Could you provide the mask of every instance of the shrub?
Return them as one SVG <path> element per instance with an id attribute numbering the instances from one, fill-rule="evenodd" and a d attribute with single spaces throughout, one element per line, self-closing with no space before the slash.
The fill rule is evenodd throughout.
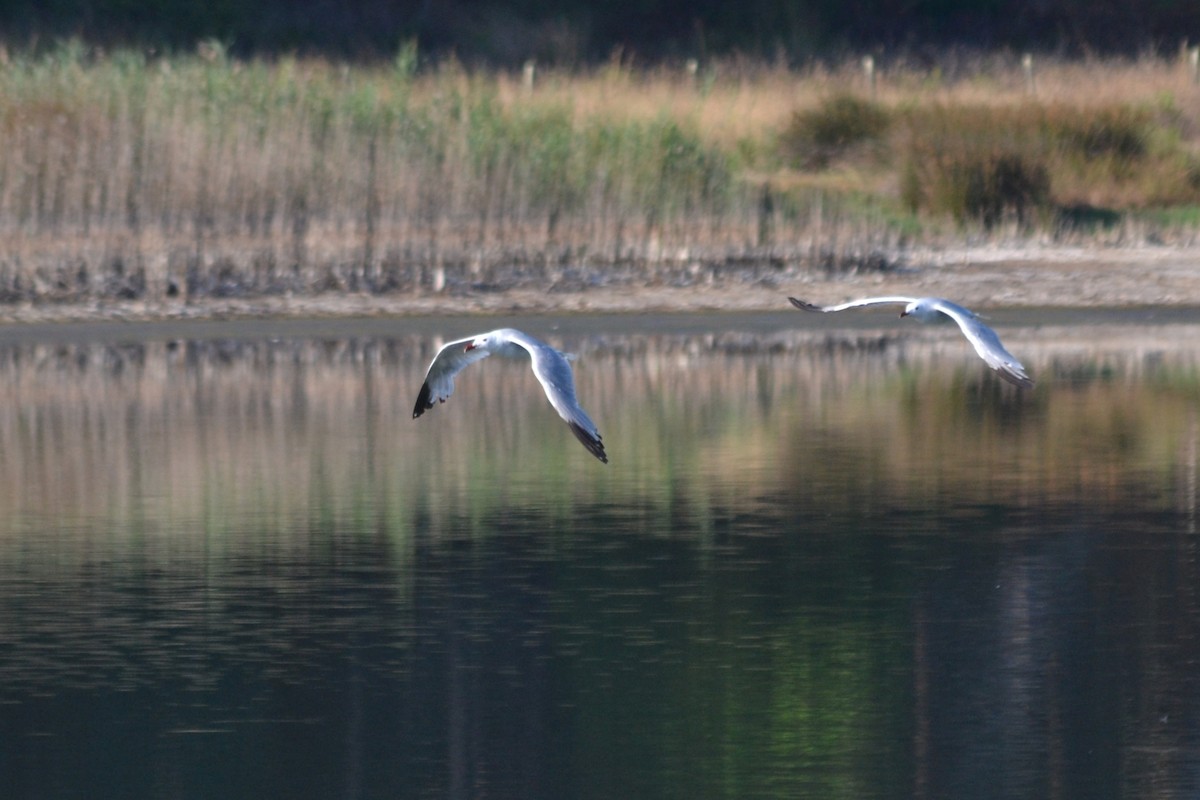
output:
<path id="1" fill-rule="evenodd" d="M 949 108 L 936 106 L 910 110 L 905 119 L 909 129 L 907 160 L 901 186 L 903 201 L 913 210 L 925 209 L 949 214 L 959 221 L 974 220 L 990 227 L 1009 217 L 1023 224 L 1031 223 L 1035 214 L 1050 203 L 1052 144 L 1046 135 L 1045 111 L 1037 106 L 1004 107 L 964 106 Z"/>
<path id="2" fill-rule="evenodd" d="M 881 143 L 891 124 L 891 119 L 887 111 L 876 103 L 864 100 L 844 93 L 827 99 L 818 108 L 795 112 L 781 137 L 780 143 L 786 158 L 792 163 L 807 169 L 821 169 L 850 151 L 867 145 Z"/>
<path id="3" fill-rule="evenodd" d="M 1067 151 L 1086 159 L 1107 158 L 1123 162 L 1134 162 L 1147 154 L 1152 121 L 1149 114 L 1127 106 L 1118 106 L 1084 113 L 1077 111 L 1057 121 L 1057 134 Z"/>
<path id="4" fill-rule="evenodd" d="M 1028 224 L 1036 211 L 1047 205 L 1050 193 L 1050 178 L 1046 166 L 1021 154 L 1000 152 L 980 155 L 955 164 L 945 173 L 950 185 L 944 188 L 948 195 L 961 198 L 954 212 L 958 216 L 977 220 L 990 227 L 1011 216 L 1020 224 Z"/>

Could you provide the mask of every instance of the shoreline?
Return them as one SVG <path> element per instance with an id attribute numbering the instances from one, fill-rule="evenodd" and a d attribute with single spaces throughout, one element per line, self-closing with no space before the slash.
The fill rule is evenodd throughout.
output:
<path id="1" fill-rule="evenodd" d="M 889 271 L 828 274 L 813 269 L 787 268 L 770 277 L 743 278 L 735 272 L 701 271 L 686 285 L 664 285 L 660 282 L 602 286 L 563 291 L 488 288 L 380 294 L 333 292 L 308 296 L 280 295 L 151 300 L 25 303 L 0 306 L 0 324 L 13 325 L 65 322 L 278 319 L 573 313 L 664 313 L 710 311 L 777 311 L 786 309 L 789 295 L 824 303 L 875 295 L 943 296 L 970 308 L 1067 308 L 1200 307 L 1200 246 L 1141 246 L 1124 248 L 1043 247 L 994 245 L 905 253 L 896 261 L 903 266 Z"/>

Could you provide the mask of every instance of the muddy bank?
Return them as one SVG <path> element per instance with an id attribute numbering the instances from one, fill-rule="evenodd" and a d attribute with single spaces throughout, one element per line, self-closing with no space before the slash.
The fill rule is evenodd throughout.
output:
<path id="1" fill-rule="evenodd" d="M 667 312 L 709 310 L 741 311 L 780 310 L 789 294 L 825 303 L 863 295 L 940 295 L 977 308 L 1084 308 L 1153 306 L 1200 307 L 1200 247 L 1074 248 L 988 245 L 984 247 L 896 254 L 883 269 L 831 271 L 784 265 L 771 269 L 718 269 L 699 264 L 680 264 L 674 280 L 583 280 L 574 285 L 539 288 L 524 286 L 449 284 L 441 291 L 373 294 L 333 291 L 309 296 L 281 295 L 114 300 L 73 303 L 23 303 L 0 306 L 0 323 L 105 320 L 145 320 L 255 318 L 301 318 L 469 314 L 593 312 L 600 313 Z"/>

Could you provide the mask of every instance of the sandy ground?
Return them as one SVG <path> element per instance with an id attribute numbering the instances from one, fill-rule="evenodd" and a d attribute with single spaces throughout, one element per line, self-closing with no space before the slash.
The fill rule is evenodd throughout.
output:
<path id="1" fill-rule="evenodd" d="M 466 314 L 594 312 L 603 313 L 717 310 L 738 311 L 781 310 L 789 294 L 824 304 L 862 295 L 942 295 L 973 308 L 1114 308 L 1148 306 L 1200 307 L 1200 247 L 1074 248 L 1007 247 L 991 245 L 947 251 L 905 253 L 898 271 L 830 276 L 802 269 L 785 269 L 768 281 L 703 277 L 689 286 L 617 286 L 562 292 L 522 290 L 373 295 L 331 293 L 312 297 L 282 296 L 163 301 L 98 302 L 83 304 L 32 304 L 0 306 L 0 323 L 101 320 L 145 320 L 255 318 L 308 318 Z"/>

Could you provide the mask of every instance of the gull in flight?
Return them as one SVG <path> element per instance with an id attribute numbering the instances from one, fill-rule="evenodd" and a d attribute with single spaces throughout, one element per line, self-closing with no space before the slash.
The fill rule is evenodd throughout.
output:
<path id="1" fill-rule="evenodd" d="M 927 323 L 953 320 L 981 358 L 1004 379 L 1019 387 L 1032 388 L 1035 382 L 1027 375 L 1022 364 L 1005 349 L 995 331 L 986 325 L 970 310 L 943 298 L 931 297 L 917 298 L 897 296 L 886 296 L 854 300 L 832 306 L 818 306 L 789 296 L 789 301 L 797 308 L 807 311 L 824 312 L 835 312 L 855 308 L 878 305 L 904 305 L 900 317 L 910 316 Z"/>
<path id="2" fill-rule="evenodd" d="M 413 410 L 414 420 L 437 402 L 445 402 L 453 393 L 455 376 L 468 365 L 494 354 L 515 358 L 526 356 L 531 358 L 533 372 L 541 384 L 552 406 L 587 450 L 604 464 L 608 461 L 598 429 L 577 401 L 569 356 L 534 337 L 512 328 L 504 328 L 451 342 L 443 346 L 430 364 Z"/>

